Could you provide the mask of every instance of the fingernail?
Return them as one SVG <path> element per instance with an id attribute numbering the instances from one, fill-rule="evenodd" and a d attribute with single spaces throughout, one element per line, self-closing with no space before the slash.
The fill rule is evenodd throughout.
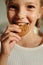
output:
<path id="1" fill-rule="evenodd" d="M 21 29 L 19 29 L 19 32 L 21 32 Z"/>
<path id="2" fill-rule="evenodd" d="M 20 39 L 21 41 L 21 36 Z"/>
<path id="3" fill-rule="evenodd" d="M 18 26 L 17 26 L 18 28 L 20 27 Z"/>

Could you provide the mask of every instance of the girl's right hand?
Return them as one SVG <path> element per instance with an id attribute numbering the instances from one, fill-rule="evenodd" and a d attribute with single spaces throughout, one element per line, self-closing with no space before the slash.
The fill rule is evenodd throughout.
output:
<path id="1" fill-rule="evenodd" d="M 20 41 L 21 39 L 21 38 L 17 33 L 21 32 L 21 30 L 18 25 L 12 24 L 10 24 L 5 31 L 1 37 L 1 54 L 4 55 L 2 54 L 9 55 L 16 42 Z"/>

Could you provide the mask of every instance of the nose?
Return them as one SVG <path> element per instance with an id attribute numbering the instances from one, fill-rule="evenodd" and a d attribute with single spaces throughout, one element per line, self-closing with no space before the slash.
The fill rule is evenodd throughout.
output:
<path id="1" fill-rule="evenodd" d="M 19 19 L 24 19 L 26 16 L 26 12 L 24 8 L 25 7 L 20 7 L 20 9 L 18 15 Z"/>

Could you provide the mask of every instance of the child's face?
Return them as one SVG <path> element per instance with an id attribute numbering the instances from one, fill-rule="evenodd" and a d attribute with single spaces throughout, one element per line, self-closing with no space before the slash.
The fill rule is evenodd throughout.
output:
<path id="1" fill-rule="evenodd" d="M 33 25 L 34 27 L 38 18 L 39 19 L 41 14 L 40 11 L 40 0 L 12 0 L 8 3 L 7 7 L 8 5 L 7 13 L 7 17 L 8 15 L 9 22 L 13 24 L 18 22 L 19 23 L 24 22 L 25 23 L 29 23 L 29 25 L 32 29 Z"/>

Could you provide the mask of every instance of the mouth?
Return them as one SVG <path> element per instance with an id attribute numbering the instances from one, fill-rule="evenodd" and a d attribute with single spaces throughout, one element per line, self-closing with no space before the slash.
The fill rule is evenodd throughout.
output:
<path id="1" fill-rule="evenodd" d="M 30 24 L 28 23 L 21 22 L 17 24 L 20 26 L 22 26 L 26 24 Z"/>
<path id="2" fill-rule="evenodd" d="M 20 25 L 30 24 L 30 21 L 26 18 L 19 20 L 17 22 L 18 25 Z"/>
<path id="3" fill-rule="evenodd" d="M 14 20 L 14 23 L 20 26 L 27 24 L 31 25 L 30 24 L 30 20 L 29 20 L 26 18 L 18 20 Z"/>

